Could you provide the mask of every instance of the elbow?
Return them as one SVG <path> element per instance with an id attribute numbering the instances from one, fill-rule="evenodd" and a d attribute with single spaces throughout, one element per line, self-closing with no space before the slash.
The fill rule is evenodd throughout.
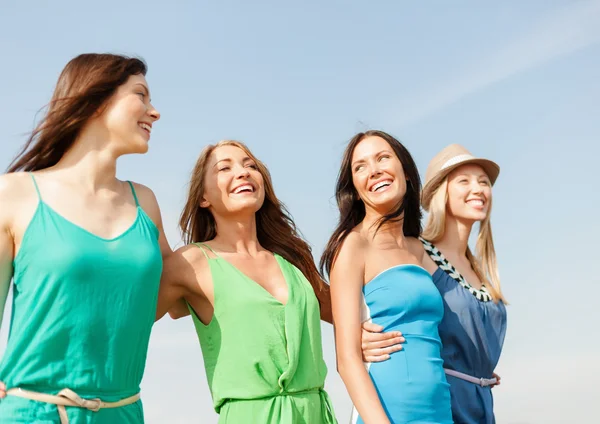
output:
<path id="1" fill-rule="evenodd" d="M 359 367 L 365 366 L 364 365 L 361 357 L 352 352 L 353 353 L 347 352 L 349 353 L 342 353 L 337 355 L 337 370 L 340 376 L 344 379 L 349 374 L 354 372 Z"/>

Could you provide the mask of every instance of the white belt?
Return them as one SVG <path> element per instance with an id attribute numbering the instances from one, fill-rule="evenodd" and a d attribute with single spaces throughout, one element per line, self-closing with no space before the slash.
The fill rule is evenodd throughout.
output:
<path id="1" fill-rule="evenodd" d="M 478 378 L 453 370 L 448 369 L 444 369 L 445 373 L 447 374 L 461 379 L 478 385 L 484 387 L 495 385 L 497 383 L 497 379 L 495 377 L 490 379 L 484 378 Z"/>
<path id="2" fill-rule="evenodd" d="M 92 399 L 83 399 L 73 391 L 69 389 L 63 389 L 56 395 L 52 395 L 25 390 L 18 388 L 14 388 L 7 391 L 7 395 L 14 396 L 36 401 L 57 405 L 59 415 L 61 424 L 68 424 L 69 420 L 67 415 L 65 406 L 79 407 L 95 412 L 105 408 L 116 408 L 135 403 L 140 399 L 140 393 L 115 402 L 104 402 L 98 398 Z"/>

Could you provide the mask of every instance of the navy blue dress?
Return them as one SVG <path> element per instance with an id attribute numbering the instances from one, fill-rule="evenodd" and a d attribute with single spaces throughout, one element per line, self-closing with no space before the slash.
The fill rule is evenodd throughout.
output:
<path id="1" fill-rule="evenodd" d="M 463 286 L 451 276 L 452 271 L 443 269 L 439 266 L 440 256 L 450 268 L 456 272 L 442 255 L 434 248 L 438 254 L 435 258 L 424 242 L 426 250 L 439 267 L 432 276 L 435 285 L 442 296 L 444 307 L 444 315 L 438 329 L 442 345 L 442 357 L 445 368 L 461 372 L 477 378 L 491 378 L 500 357 L 505 336 L 507 322 L 505 305 L 500 301 L 496 303 L 490 300 L 485 289 L 481 291 Z M 447 380 L 450 386 L 453 421 L 457 424 L 494 424 L 492 388 L 482 386 L 448 375 Z"/>

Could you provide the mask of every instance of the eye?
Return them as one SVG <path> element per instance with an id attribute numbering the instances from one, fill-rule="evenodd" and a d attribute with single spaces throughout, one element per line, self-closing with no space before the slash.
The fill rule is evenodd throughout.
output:
<path id="1" fill-rule="evenodd" d="M 258 166 L 256 164 L 252 163 L 251 163 L 246 166 L 254 170 L 258 170 Z"/>
<path id="2" fill-rule="evenodd" d="M 385 154 L 381 156 L 378 159 L 378 161 L 382 161 L 384 159 L 390 159 L 390 156 L 387 154 Z"/>
<path id="3" fill-rule="evenodd" d="M 219 172 L 223 171 L 227 171 L 231 169 L 229 166 L 224 166 L 220 168 L 219 167 Z"/>
<path id="4" fill-rule="evenodd" d="M 481 179 L 480 184 L 487 186 L 491 185 L 489 184 L 491 183 L 487 180 L 482 180 Z"/>
<path id="5" fill-rule="evenodd" d="M 137 92 L 136 94 L 140 95 L 142 99 L 145 99 L 146 95 L 144 92 Z"/>
<path id="6" fill-rule="evenodd" d="M 464 184 L 468 183 L 468 179 L 464 178 L 462 178 L 458 180 L 459 185 L 460 184 Z"/>
<path id="7" fill-rule="evenodd" d="M 358 172 L 362 170 L 364 167 L 365 166 L 361 164 L 354 166 L 354 172 Z"/>

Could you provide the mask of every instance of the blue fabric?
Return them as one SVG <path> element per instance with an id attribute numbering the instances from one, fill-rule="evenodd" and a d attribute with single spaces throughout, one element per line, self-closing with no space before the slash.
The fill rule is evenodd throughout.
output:
<path id="1" fill-rule="evenodd" d="M 432 281 L 431 277 L 425 269 L 415 265 L 401 265 L 387 269 L 364 286 L 363 290 L 366 307 L 373 322 L 384 327 L 384 331 L 401 331 L 406 340 L 402 350 L 392 354 L 389 360 L 383 362 L 370 364 L 369 373 L 385 410 L 392 423 L 432 423 L 441 424 L 452 423 L 450 401 L 449 386 L 444 375 L 438 326 L 442 318 L 443 308 L 442 300 Z M 359 423 L 364 422 L 355 412 L 353 421 Z"/>
<path id="2" fill-rule="evenodd" d="M 500 357 L 506 331 L 506 308 L 502 302 L 483 302 L 478 300 L 443 270 L 439 267 L 433 275 L 433 281 L 442 296 L 444 308 L 444 315 L 439 327 L 439 333 L 442 343 L 442 356 L 445 367 L 479 378 L 491 378 Z M 452 376 L 446 376 L 450 387 L 453 420 L 457 424 L 494 424 L 492 388 L 483 387 Z"/>

